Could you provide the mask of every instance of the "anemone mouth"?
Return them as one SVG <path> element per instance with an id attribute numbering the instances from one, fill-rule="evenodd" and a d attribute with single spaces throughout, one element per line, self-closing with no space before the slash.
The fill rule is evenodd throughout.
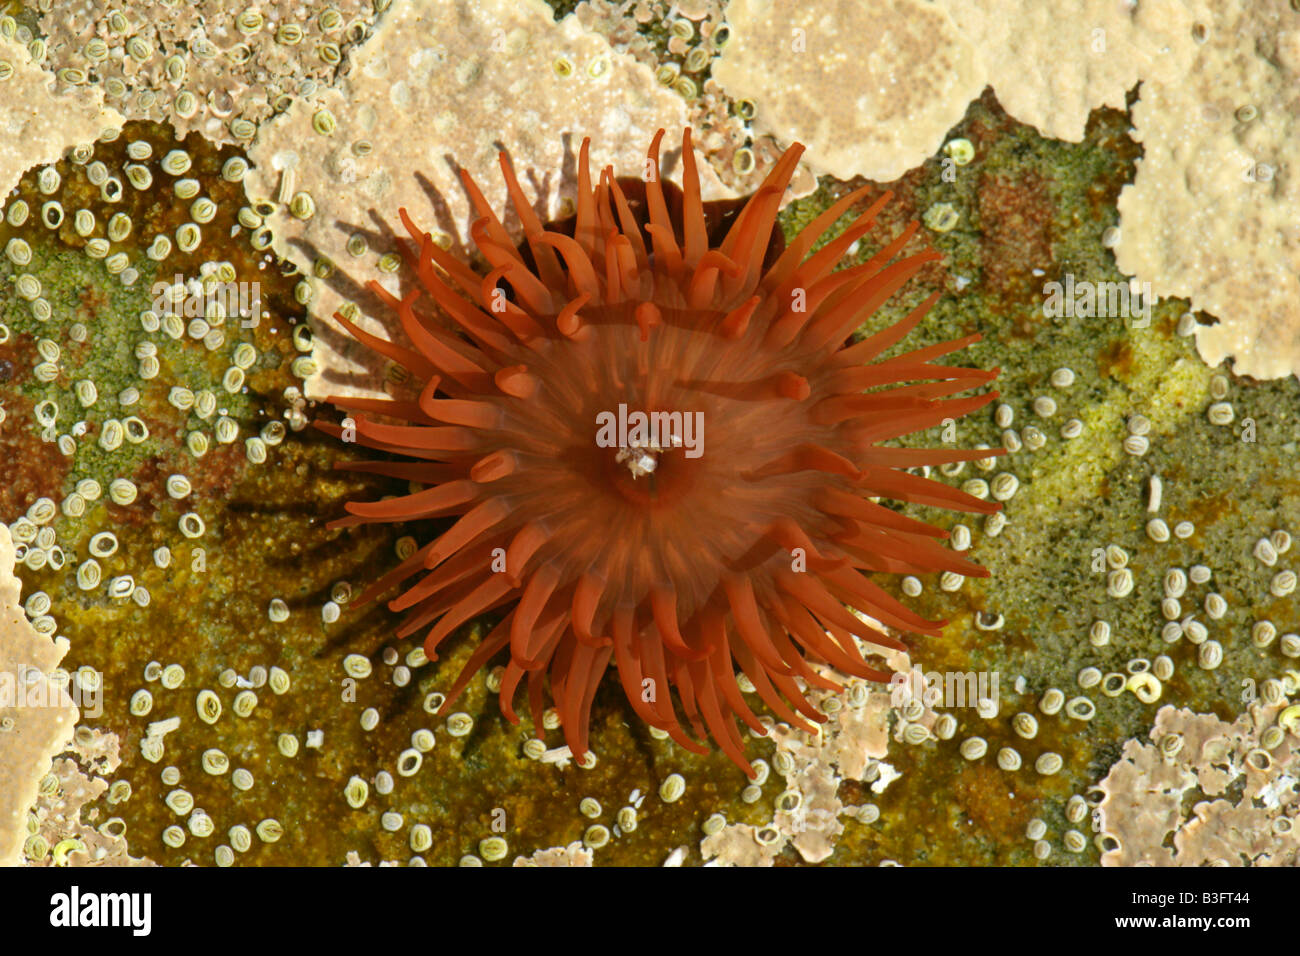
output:
<path id="1" fill-rule="evenodd" d="M 999 507 L 903 469 L 988 456 L 1001 450 L 903 449 L 880 444 L 983 407 L 996 393 L 954 398 L 998 373 L 933 362 L 979 339 L 975 336 L 879 359 L 923 319 L 936 293 L 893 325 L 845 348 L 848 336 L 938 253 L 903 254 L 915 222 L 863 263 L 836 270 L 840 258 L 869 231 L 889 196 L 881 197 L 815 253 L 814 242 L 863 198 L 865 188 L 841 198 L 785 246 L 775 216 L 802 149 L 792 145 L 756 193 L 741 205 L 712 209 L 702 202 L 689 129 L 683 137 L 683 189 L 669 190 L 657 175 L 662 129 L 647 153 L 648 179 L 637 186 L 605 170 L 593 186 L 585 140 L 580 153 L 577 210 L 568 222 L 544 227 L 528 204 L 504 155 L 501 168 L 526 240 L 517 248 L 471 178 L 463 177 L 478 216 L 470 231 L 489 268 L 482 276 L 442 250 L 401 211 L 412 245 L 405 258 L 420 287 L 400 300 L 372 284 L 397 315 L 409 346 L 371 336 L 336 316 L 362 342 L 406 367 L 423 386 L 416 401 L 330 399 L 356 414 L 356 442 L 408 459 L 340 465 L 411 480 L 417 491 L 376 502 L 352 502 L 334 526 L 453 517 L 452 525 L 366 591 L 364 601 L 408 581 L 389 607 L 408 613 L 398 635 L 424 631 L 428 658 L 461 625 L 490 610 L 502 615 L 449 691 L 444 713 L 487 659 L 509 649 L 499 701 L 512 721 L 514 692 L 526 676 L 535 721 L 548 689 L 573 752 L 585 753 L 591 697 L 611 662 L 636 713 L 693 751 L 707 750 L 682 729 L 713 740 L 749 774 L 738 721 L 761 734 L 763 727 L 738 688 L 737 667 L 773 714 L 801 728 L 825 719 L 804 697 L 803 688 L 839 686 L 809 665 L 811 660 L 871 681 L 888 678 L 863 657 L 862 646 L 903 647 L 851 609 L 900 630 L 937 635 L 942 624 L 918 617 L 872 581 L 872 573 L 987 572 L 937 543 L 945 533 L 875 502 L 881 497 L 985 514 Z"/>

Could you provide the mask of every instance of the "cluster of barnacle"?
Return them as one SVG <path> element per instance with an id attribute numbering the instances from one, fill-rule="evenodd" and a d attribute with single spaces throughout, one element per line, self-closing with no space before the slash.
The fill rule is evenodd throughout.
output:
<path id="1" fill-rule="evenodd" d="M 750 125 L 757 109 L 752 100 L 732 100 L 710 74 L 712 63 L 729 42 L 731 31 L 724 18 L 725 6 L 718 0 L 700 0 L 694 3 L 638 2 L 634 0 L 585 0 L 573 10 L 582 26 L 606 37 L 613 48 L 627 53 L 654 71 L 657 82 L 678 92 L 689 104 L 692 128 L 698 133 L 696 145 L 726 184 L 740 193 L 751 192 L 781 156 L 782 148 L 771 135 L 757 135 Z M 811 193 L 817 184 L 811 175 L 801 174 L 792 185 L 793 198 Z"/>
<path id="2" fill-rule="evenodd" d="M 1300 637 L 1293 633 L 1280 636 L 1274 621 L 1261 617 L 1251 623 L 1249 647 L 1233 638 L 1239 622 L 1228 618 L 1231 606 L 1221 587 L 1214 587 L 1215 570 L 1205 563 L 1191 563 L 1186 569 L 1176 562 L 1155 570 L 1161 594 L 1155 626 L 1138 628 L 1137 634 L 1159 633 L 1162 652 L 1149 657 L 1151 648 L 1137 646 L 1136 654 L 1106 672 L 1103 661 L 1081 667 L 1074 676 L 1080 692 L 1072 697 L 1058 687 L 1049 687 L 1039 697 L 1036 710 L 1045 717 L 1060 714 L 1073 721 L 1088 722 L 1099 713 L 1093 694 L 1112 699 L 1128 695 L 1144 706 L 1156 705 L 1178 669 L 1176 649 L 1184 638 L 1192 647 L 1191 664 L 1202 672 L 1216 672 L 1232 654 L 1237 664 L 1254 659 L 1276 641 L 1283 658 L 1300 658 Z M 1292 534 L 1283 528 L 1251 532 L 1242 549 L 1254 555 L 1258 592 L 1254 606 L 1293 594 L 1297 581 L 1295 571 L 1277 567 L 1292 546 Z M 1162 477 L 1153 472 L 1145 478 L 1147 511 L 1146 536 L 1155 545 L 1189 541 L 1198 531 L 1192 520 L 1167 521 L 1163 515 L 1168 510 Z M 1066 825 L 1060 843 L 1070 854 L 1080 854 L 1093 845 L 1103 854 L 1115 854 L 1119 845 L 1113 835 L 1099 832 L 1089 839 L 1078 826 L 1103 796 L 1100 791 L 1071 797 L 1064 806 Z M 1112 542 L 1099 551 L 1107 601 L 1123 602 L 1140 589 L 1126 549 Z M 1037 430 L 1011 431 L 1014 414 L 1005 402 L 994 409 L 995 424 L 1004 428 L 1003 441 L 1009 452 L 1042 448 L 1047 438 Z M 1233 421 L 1227 376 L 1217 373 L 1209 377 L 1207 422 L 1219 428 Z M 1124 419 L 1123 453 L 1138 459 L 1151 448 L 1152 423 L 1147 416 L 1135 412 Z M 1096 652 L 1114 655 L 1112 639 L 1122 632 L 1101 615 L 1086 629 L 1086 643 Z M 1295 672 L 1284 669 L 1281 675 L 1263 681 L 1265 704 L 1279 707 L 1296 688 Z M 1035 817 L 1026 829 L 1034 857 L 1043 861 L 1052 855 L 1045 821 Z M 1022 739 L 1033 739 L 1039 732 L 1039 718 L 1027 710 L 1014 714 L 1010 728 Z M 964 739 L 959 752 L 968 760 L 981 760 L 990 750 L 983 736 Z M 998 750 L 997 765 L 1010 773 L 1022 765 L 1015 746 Z M 1056 773 L 1063 766 L 1060 755 L 1048 751 L 1034 762 L 1039 773 Z M 1036 416 L 1051 418 L 1057 403 L 1048 396 L 1038 396 L 1031 403 Z M 1075 373 L 1064 367 L 1052 373 L 1049 380 L 1059 388 L 1069 388 Z M 1068 440 L 1082 433 L 1073 420 L 1061 429 L 1061 437 Z M 905 593 L 920 594 L 920 581 L 910 577 L 901 584 Z M 958 476 L 963 465 L 944 465 L 940 469 L 948 478 Z M 962 548 L 970 536 L 958 534 L 960 525 L 953 533 L 953 547 Z M 1189 610 L 1190 588 L 1206 588 Z M 967 482 L 963 489 L 978 495 L 981 491 Z"/>
<path id="3" fill-rule="evenodd" d="M 191 154 L 141 125 L 76 148 L 62 161 L 30 173 L 2 209 L 0 267 L 17 295 L 0 296 L 0 339 L 14 367 L 4 418 L 9 436 L 38 435 L 58 452 L 56 469 L 31 480 L 44 491 L 7 525 L 28 579 L 40 585 L 28 592 L 23 608 L 39 634 L 56 635 L 58 607 L 103 607 L 116 619 L 123 610 L 148 608 L 155 590 L 223 537 L 209 493 L 218 472 L 265 463 L 290 430 L 307 424 L 301 409 L 290 409 L 285 420 L 256 421 L 252 381 L 280 380 L 282 365 L 299 378 L 309 373 L 310 336 L 295 334 L 292 346 L 278 343 L 258 299 L 229 294 L 241 274 L 230 261 L 205 258 L 204 235 L 225 235 L 236 220 L 235 202 L 246 161 L 202 154 L 202 169 Z M 127 710 L 137 718 L 150 715 L 156 694 L 180 689 L 186 678 L 183 666 L 152 663 L 144 670 L 147 684 L 132 695 Z M 165 737 L 180 721 L 175 715 L 151 723 L 139 746 L 145 760 L 162 761 Z M 59 675 L 82 694 L 101 691 L 99 672 L 85 665 Z M 189 807 L 188 834 L 209 835 L 211 816 Z M 277 696 L 288 690 L 288 675 L 277 667 L 262 676 Z M 250 689 L 232 702 L 232 713 L 246 717 L 257 702 Z M 128 798 L 131 785 L 120 779 L 107 791 L 110 808 Z M 165 846 L 183 845 L 186 831 L 174 825 L 162 833 Z M 266 841 L 276 838 L 278 823 L 263 820 L 255 830 Z M 204 768 L 221 764 L 212 750 L 205 755 Z M 230 776 L 236 788 L 244 778 L 238 769 Z M 232 831 L 232 847 L 242 845 L 239 831 Z M 239 210 L 238 221 L 247 226 L 248 209 Z"/>
<path id="4" fill-rule="evenodd" d="M 1157 713 L 1147 743 L 1135 739 L 1125 743 L 1122 756 L 1089 795 L 1103 865 L 1177 865 L 1186 866 L 1295 865 L 1300 859 L 1300 804 L 1294 782 L 1300 763 L 1300 706 L 1290 703 L 1300 686 L 1300 674 L 1292 670 L 1281 678 L 1264 681 L 1262 696 L 1231 724 L 1212 714 L 1197 714 L 1167 705 Z"/>
<path id="5" fill-rule="evenodd" d="M 233 758 L 217 745 L 203 748 L 199 762 L 204 775 L 197 783 L 186 783 L 181 768 L 170 762 L 162 766 L 158 778 L 167 791 L 163 802 L 176 821 L 161 828 L 162 845 L 175 851 L 185 847 L 191 837 L 203 842 L 217 833 L 217 819 L 244 815 L 244 807 L 232 798 L 254 791 L 260 776 L 242 764 L 239 754 L 243 749 L 236 742 Z M 182 702 L 188 675 L 182 664 L 151 661 L 144 667 L 144 685 L 131 694 L 128 712 L 139 720 L 152 715 L 156 700 L 176 709 L 170 716 L 148 722 L 140 742 L 140 755 L 152 765 L 163 764 L 167 753 L 166 736 L 178 730 L 188 709 Z M 216 685 L 231 693 L 230 712 L 238 722 L 250 721 L 259 705 L 258 690 L 269 688 L 274 699 L 290 693 L 293 683 L 288 673 L 278 666 L 252 665 L 244 676 L 227 667 L 221 671 Z M 225 827 L 226 840 L 213 846 L 213 861 L 219 866 L 233 865 L 237 855 L 251 851 L 255 834 L 263 845 L 278 842 L 287 831 L 278 817 L 267 815 L 249 825 L 241 821 Z M 193 697 L 193 713 L 198 719 L 201 733 L 217 726 L 226 710 L 220 694 L 206 686 Z M 281 759 L 292 761 L 304 744 L 297 733 L 286 731 L 275 734 L 275 749 Z M 119 779 L 109 790 L 108 801 L 111 806 L 129 799 L 132 789 L 127 781 Z M 211 812 L 197 801 L 194 788 L 219 799 L 227 782 L 230 789 Z M 305 747 L 319 747 L 323 737 L 318 730 L 305 733 Z M 186 763 L 192 747 L 180 747 L 179 762 Z M 230 740 L 238 741 L 238 732 Z"/>
<path id="6" fill-rule="evenodd" d="M 121 780 L 110 787 L 105 778 L 112 776 L 120 764 L 119 742 L 117 736 L 84 726 L 77 727 L 66 753 L 54 760 L 49 772 L 42 777 L 38 785 L 39 801 L 25 816 L 26 835 L 22 848 L 23 856 L 29 865 L 65 866 L 69 865 L 134 866 L 147 862 L 130 856 L 126 842 L 127 825 L 120 816 L 105 816 L 96 801 L 111 789 L 116 789 L 106 803 L 109 809 L 120 803 L 124 788 L 129 792 L 129 784 Z"/>
<path id="7" fill-rule="evenodd" d="M 605 36 L 614 48 L 626 52 L 657 71 L 659 81 L 666 86 L 672 86 L 687 100 L 699 95 L 700 85 L 692 78 L 707 75 L 709 64 L 729 39 L 730 29 L 724 22 L 723 3 L 713 0 L 695 3 L 668 3 L 661 0 L 585 0 L 576 6 L 574 14 L 584 27 Z"/>
<path id="8" fill-rule="evenodd" d="M 0 22 L 0 29 L 29 44 L 38 63 L 44 60 L 62 88 L 101 85 L 109 103 L 129 118 L 171 122 L 181 135 L 195 129 L 215 143 L 251 142 L 261 121 L 287 108 L 293 97 L 305 97 L 335 80 L 349 49 L 369 36 L 375 17 L 388 8 L 390 0 L 338 0 L 306 17 L 301 4 L 272 0 L 258 4 L 193 3 L 165 0 L 160 4 L 112 4 L 100 0 L 75 8 L 45 4 L 39 25 L 45 36 L 32 38 L 27 27 Z"/>
<path id="9" fill-rule="evenodd" d="M 176 269 L 194 265 L 205 230 L 226 228 L 230 210 L 217 222 L 218 206 L 190 173 L 191 157 L 182 149 L 172 149 L 152 165 L 153 145 L 146 139 L 126 143 L 123 164 L 94 158 L 93 144 L 76 148 L 65 163 L 38 170 L 33 183 L 5 206 L 5 261 L 20 301 L 11 301 L 0 325 L 0 339 L 30 337 L 36 341 L 29 384 L 24 388 L 40 433 L 68 460 L 68 472 L 85 474 L 60 503 L 40 497 L 11 528 L 28 567 L 36 571 L 59 552 L 39 541 L 58 511 L 71 520 L 82 518 L 107 488 L 108 500 L 119 507 L 131 506 L 140 491 L 132 474 L 161 447 L 145 419 L 158 420 L 161 397 L 180 414 L 190 459 L 202 459 L 212 442 L 225 446 L 239 439 L 238 418 L 249 410 L 245 382 L 269 361 L 278 366 L 278 356 L 263 357 L 249 332 L 265 317 L 218 291 L 233 287 L 237 272 L 229 262 L 203 261 L 189 280 L 155 283 L 152 299 L 135 287 L 143 272 L 156 277 L 175 249 L 182 257 Z M 78 315 L 72 276 L 82 275 L 113 307 L 139 303 L 134 375 L 121 380 L 121 370 L 95 341 L 105 332 Z M 155 170 L 169 178 L 177 199 L 189 203 L 184 223 L 145 239 L 151 227 L 143 196 L 130 196 L 118 174 L 140 194 L 151 187 Z M 272 420 L 243 442 L 246 459 L 256 465 L 285 437 L 285 423 Z M 104 545 L 78 569 L 84 590 L 97 586 L 96 563 L 115 549 Z M 166 480 L 167 496 L 181 503 L 190 497 L 191 479 L 179 471 Z M 201 537 L 204 521 L 190 510 L 177 523 L 186 538 Z M 233 159 L 223 166 L 224 179 L 236 182 L 243 168 Z M 66 266 L 77 249 L 85 258 L 76 270 Z M 310 372 L 300 361 L 296 373 Z M 215 387 L 204 386 L 215 373 Z"/>

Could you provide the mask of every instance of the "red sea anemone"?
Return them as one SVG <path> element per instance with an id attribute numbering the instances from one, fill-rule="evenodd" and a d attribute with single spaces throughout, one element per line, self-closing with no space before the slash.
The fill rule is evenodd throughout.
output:
<path id="1" fill-rule="evenodd" d="M 523 195 L 506 155 L 500 165 L 526 240 L 518 249 L 468 174 L 462 179 L 479 217 L 471 233 L 490 270 L 482 276 L 435 244 L 400 212 L 414 245 L 406 254 L 419 286 L 400 300 L 371 285 L 395 311 L 411 347 L 380 339 L 337 317 L 360 341 L 406 367 L 423 386 L 416 401 L 336 399 L 355 414 L 356 441 L 408 460 L 343 465 L 412 481 L 424 489 L 375 502 L 350 502 L 339 525 L 455 518 L 449 527 L 369 588 L 367 598 L 416 577 L 389 607 L 409 613 L 399 635 L 425 630 L 428 657 L 464 623 L 490 611 L 502 613 L 450 690 L 447 706 L 494 654 L 509 649 L 499 701 L 512 722 L 515 691 L 525 676 L 535 720 L 548 690 L 574 755 L 586 753 L 592 695 L 612 662 L 634 711 L 688 749 L 705 752 L 679 718 L 750 772 L 736 718 L 760 734 L 763 728 L 738 686 L 737 667 L 775 716 L 802 727 L 825 718 L 806 701 L 803 686 L 837 687 L 808 666 L 813 659 L 871 681 L 889 678 L 864 660 L 860 643 L 900 649 L 903 644 L 850 613 L 852 607 L 896 629 L 937 635 L 943 623 L 923 620 L 884 591 L 869 573 L 986 572 L 936 542 L 947 534 L 875 502 L 878 497 L 973 512 L 992 512 L 998 507 L 904 469 L 987 456 L 989 451 L 887 447 L 881 443 L 979 409 L 997 394 L 945 398 L 991 380 L 993 372 L 930 363 L 979 339 L 976 335 L 877 360 L 921 321 L 938 292 L 897 323 L 850 345 L 845 341 L 936 252 L 900 257 L 915 222 L 864 263 L 834 272 L 837 262 L 870 228 L 889 196 L 880 198 L 816 253 L 813 244 L 868 191 L 845 195 L 784 247 L 775 217 L 803 147 L 792 145 L 740 211 L 719 222 L 703 204 L 688 129 L 683 143 L 684 190 L 659 182 L 659 132 L 649 150 L 647 182 L 616 179 L 608 168 L 593 188 L 584 141 L 578 163 L 576 214 L 567 224 L 544 227 Z M 365 412 L 405 422 L 384 425 Z"/>

